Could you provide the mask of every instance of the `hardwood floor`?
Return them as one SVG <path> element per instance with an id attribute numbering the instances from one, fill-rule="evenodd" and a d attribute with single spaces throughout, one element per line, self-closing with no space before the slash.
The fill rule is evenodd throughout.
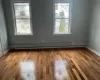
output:
<path id="1" fill-rule="evenodd" d="M 55 73 L 55 67 L 56 61 L 62 61 L 62 60 L 67 62 L 66 71 L 68 72 L 67 77 L 67 79 L 65 80 L 100 80 L 100 57 L 97 56 L 93 53 L 86 49 L 57 49 L 59 50 L 54 49 L 51 49 L 47 50 L 26 50 L 12 51 L 8 53 L 9 54 L 0 58 L 0 80 L 21 80 L 20 71 L 19 63 L 22 61 L 27 60 L 31 61 L 30 60 L 34 62 L 36 66 L 36 73 L 35 77 L 36 75 L 36 80 L 56 80 L 55 75 L 56 71 Z M 60 65 L 59 63 L 58 67 Z"/>

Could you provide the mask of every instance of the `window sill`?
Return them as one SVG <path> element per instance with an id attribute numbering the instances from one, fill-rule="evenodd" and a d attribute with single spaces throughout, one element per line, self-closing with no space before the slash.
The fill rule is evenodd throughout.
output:
<path id="1" fill-rule="evenodd" d="M 68 32 L 70 33 L 53 33 L 53 35 L 71 35 L 73 33 Z"/>

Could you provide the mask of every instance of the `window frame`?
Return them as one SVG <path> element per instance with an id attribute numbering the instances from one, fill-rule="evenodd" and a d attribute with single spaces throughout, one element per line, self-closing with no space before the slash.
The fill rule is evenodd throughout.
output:
<path id="1" fill-rule="evenodd" d="M 32 13 L 31 8 L 31 4 L 30 0 L 28 1 L 23 1 L 19 0 L 21 1 L 12 1 L 11 3 L 12 7 L 13 19 L 13 24 L 14 28 L 13 26 L 14 30 L 14 35 L 18 36 L 22 36 L 33 35 L 33 29 L 32 24 L 33 26 L 32 21 L 32 15 L 31 11 Z M 16 21 L 15 10 L 14 3 L 28 3 L 29 4 L 29 8 L 30 18 L 30 29 L 31 33 L 29 34 L 25 33 L 27 34 L 18 34 L 17 31 Z"/>
<path id="2" fill-rule="evenodd" d="M 68 1 L 64 0 L 60 1 L 62 0 L 55 0 L 53 3 L 53 35 L 67 35 L 72 34 L 71 31 L 71 22 L 72 10 L 72 2 L 67 0 Z M 69 18 L 56 18 L 55 15 L 55 4 L 57 4 L 58 3 L 69 3 Z M 59 33 L 61 32 L 57 33 L 55 33 L 55 20 L 58 19 L 68 19 L 69 21 L 69 23 L 68 32 L 64 32 L 63 34 L 63 32 Z"/>

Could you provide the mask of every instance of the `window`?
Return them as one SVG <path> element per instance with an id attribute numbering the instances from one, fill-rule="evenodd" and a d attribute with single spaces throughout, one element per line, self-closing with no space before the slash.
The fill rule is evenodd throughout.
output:
<path id="1" fill-rule="evenodd" d="M 55 23 L 54 34 L 69 34 L 70 32 L 70 3 L 55 3 Z"/>
<path id="2" fill-rule="evenodd" d="M 32 34 L 30 20 L 30 12 L 29 8 L 30 10 L 29 3 L 14 3 L 14 13 L 15 27 L 15 34 L 18 35 L 31 35 Z"/>

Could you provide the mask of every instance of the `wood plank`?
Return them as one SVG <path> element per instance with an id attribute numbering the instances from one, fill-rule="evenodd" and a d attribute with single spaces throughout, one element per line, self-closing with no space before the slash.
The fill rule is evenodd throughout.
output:
<path id="1" fill-rule="evenodd" d="M 73 59 L 71 57 L 71 59 L 75 66 L 79 71 L 85 80 L 89 80 L 88 79 L 87 77 L 81 69 Z"/>
<path id="2" fill-rule="evenodd" d="M 72 70 L 75 75 L 77 79 L 78 80 L 83 80 L 81 78 L 75 69 L 72 68 Z"/>

